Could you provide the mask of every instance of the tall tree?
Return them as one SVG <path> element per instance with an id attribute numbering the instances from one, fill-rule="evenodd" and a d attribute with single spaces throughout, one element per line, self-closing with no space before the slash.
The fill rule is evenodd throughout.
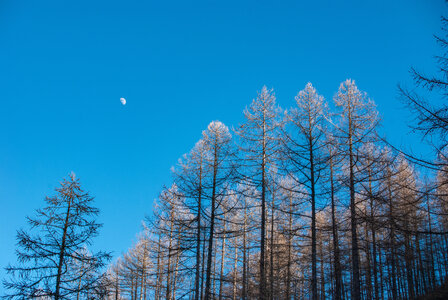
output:
<path id="1" fill-rule="evenodd" d="M 348 159 L 348 175 L 349 183 L 348 183 L 350 203 L 351 246 L 352 272 L 352 298 L 357 300 L 361 298 L 360 279 L 360 264 L 358 238 L 357 230 L 356 193 L 355 185 L 356 183 L 356 176 L 355 171 L 356 169 L 358 149 L 372 137 L 379 120 L 374 103 L 368 98 L 366 93 L 359 90 L 353 80 L 349 79 L 341 83 L 337 94 L 334 96 L 335 105 L 340 108 L 340 123 L 337 127 L 338 131 L 336 133 L 340 140 L 340 149 Z"/>
<path id="2" fill-rule="evenodd" d="M 211 282 L 212 263 L 214 244 L 215 232 L 216 212 L 220 203 L 226 197 L 226 188 L 233 173 L 233 151 L 231 135 L 228 128 L 222 123 L 218 121 L 214 121 L 209 124 L 207 128 L 203 133 L 204 145 L 208 152 L 207 158 L 205 163 L 210 171 L 210 179 L 208 196 L 210 200 L 210 223 L 208 247 L 205 293 L 205 300 L 212 299 Z"/>
<path id="3" fill-rule="evenodd" d="M 335 282 L 334 293 L 334 299 L 339 300 L 343 299 L 342 288 L 343 290 L 342 281 L 342 272 L 341 259 L 338 228 L 339 227 L 336 215 L 336 197 L 337 187 L 336 172 L 338 165 L 339 160 L 337 147 L 335 142 L 330 135 L 326 144 L 328 158 L 327 162 L 329 171 L 328 177 L 329 185 L 331 212 L 331 225 L 332 231 L 333 253 L 333 265 Z"/>
<path id="4" fill-rule="evenodd" d="M 204 198 L 204 177 L 207 173 L 205 161 L 207 157 L 208 153 L 202 138 L 201 140 L 197 142 L 193 149 L 179 161 L 179 170 L 174 170 L 175 180 L 180 189 L 185 196 L 194 200 L 189 205 L 192 211 L 196 212 L 196 253 L 194 295 L 194 300 L 200 300 L 200 276 L 201 278 L 200 268 L 203 263 L 201 260 L 201 247 L 203 223 L 203 212 L 204 206 L 203 202 Z"/>
<path id="5" fill-rule="evenodd" d="M 317 247 L 316 224 L 316 202 L 317 186 L 321 171 L 324 167 L 323 160 L 320 156 L 324 134 L 324 111 L 325 107 L 324 98 L 318 94 L 316 90 L 309 82 L 303 90 L 299 92 L 295 99 L 297 107 L 293 108 L 287 115 L 288 122 L 291 126 L 290 134 L 285 134 L 286 138 L 284 145 L 286 150 L 285 153 L 290 167 L 288 171 L 297 176 L 290 177 L 297 178 L 301 181 L 297 183 L 304 186 L 308 189 L 308 193 L 311 205 L 311 233 L 312 249 L 311 253 L 312 269 L 311 287 L 312 291 L 312 299 L 317 300 L 318 296 L 317 281 Z"/>
<path id="6" fill-rule="evenodd" d="M 268 183 L 267 180 L 269 166 L 274 164 L 278 156 L 278 148 L 279 131 L 281 124 L 279 117 L 280 110 L 276 103 L 276 99 L 273 90 L 268 90 L 265 85 L 250 105 L 244 112 L 246 122 L 241 125 L 237 133 L 241 141 L 241 149 L 246 155 L 244 159 L 244 166 L 246 171 L 244 177 L 247 181 L 256 186 L 260 189 L 261 215 L 260 246 L 259 271 L 260 280 L 259 283 L 259 299 L 265 299 L 267 295 L 266 290 L 265 251 L 266 229 L 266 204 Z"/>
<path id="7" fill-rule="evenodd" d="M 3 282 L 6 289 L 11 292 L 4 297 L 8 299 L 20 298 L 51 297 L 55 299 L 65 299 L 75 297 L 80 293 L 84 293 L 89 290 L 94 290 L 100 278 L 98 271 L 110 257 L 109 253 L 99 252 L 92 254 L 84 250 L 85 246 L 91 245 L 93 238 L 97 236 L 101 225 L 94 220 L 100 211 L 92 205 L 94 198 L 82 189 L 79 181 L 72 172 L 69 177 L 63 179 L 54 196 L 45 198 L 46 206 L 42 209 L 36 210 L 36 217 L 26 217 L 30 228 L 27 232 L 21 229 L 17 233 L 17 250 L 18 266 L 8 266 L 5 271 L 12 276 Z"/>

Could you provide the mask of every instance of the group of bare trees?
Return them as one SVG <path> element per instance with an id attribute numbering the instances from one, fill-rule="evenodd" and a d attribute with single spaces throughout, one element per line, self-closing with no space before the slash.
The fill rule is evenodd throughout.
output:
<path id="1" fill-rule="evenodd" d="M 392 148 L 378 134 L 379 116 L 373 101 L 350 80 L 343 81 L 334 97 L 333 109 L 309 82 L 296 98 L 294 107 L 284 111 L 277 105 L 274 92 L 264 87 L 244 112 L 245 122 L 233 131 L 219 121 L 211 122 L 192 150 L 181 158 L 173 171 L 173 184 L 162 191 L 154 207 L 154 215 L 148 219 L 136 245 L 114 263 L 108 270 L 110 299 L 359 299 L 385 299 L 414 298 L 428 293 L 443 283 L 448 272 L 447 166 L 441 155 L 430 163 L 435 172 L 422 172 L 415 159 Z"/>
<path id="2" fill-rule="evenodd" d="M 309 82 L 297 95 L 292 109 L 283 110 L 277 105 L 274 92 L 264 86 L 244 112 L 245 121 L 233 131 L 219 121 L 211 122 L 191 151 L 183 156 L 173 170 L 173 182 L 162 190 L 134 246 L 112 263 L 104 274 L 101 269 L 110 254 L 102 252 L 92 253 L 87 248 L 101 225 L 94 220 L 99 211 L 91 205 L 93 198 L 81 189 L 79 181 L 73 174 L 62 182 L 55 195 L 46 199 L 47 207 L 37 211 L 35 218 L 28 218 L 30 231 L 18 230 L 18 265 L 6 267 L 10 277 L 2 282 L 9 292 L 4 298 L 13 299 L 176 299 L 347 299 L 414 299 L 430 293 L 446 283 L 448 272 L 448 108 L 444 102 L 433 104 L 424 97 L 446 100 L 448 88 L 447 52 L 437 58 L 440 76 L 426 76 L 412 69 L 417 88 L 410 91 L 400 86 L 400 93 L 418 121 L 412 127 L 434 146 L 435 158 L 417 157 L 393 147 L 378 132 L 380 118 L 373 101 L 350 80 L 343 81 L 329 104 Z M 444 19 L 445 36 L 436 38 L 446 52 L 448 20 Z"/>

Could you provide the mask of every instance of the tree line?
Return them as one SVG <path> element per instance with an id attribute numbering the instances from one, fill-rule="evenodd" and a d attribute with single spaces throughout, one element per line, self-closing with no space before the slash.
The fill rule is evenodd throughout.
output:
<path id="1" fill-rule="evenodd" d="M 173 183 L 162 191 L 136 245 L 114 263 L 107 275 L 113 284 L 113 299 L 305 299 L 386 299 L 413 298 L 426 294 L 443 283 L 448 271 L 447 206 L 444 181 L 446 168 L 438 169 L 434 178 L 423 177 L 415 164 L 402 153 L 395 151 L 377 133 L 379 117 L 374 104 L 351 80 L 345 80 L 334 97 L 335 109 L 331 111 L 323 98 L 309 82 L 296 96 L 294 108 L 283 110 L 277 106 L 274 92 L 264 87 L 245 111 L 245 122 L 233 131 L 219 121 L 211 122 L 191 151 L 182 157 L 173 171 Z"/>
<path id="2" fill-rule="evenodd" d="M 297 95 L 291 109 L 279 108 L 273 90 L 264 86 L 244 112 L 244 122 L 232 130 L 220 121 L 211 122 L 190 152 L 182 156 L 172 171 L 172 182 L 163 188 L 134 246 L 101 272 L 111 255 L 105 252 L 91 253 L 88 248 L 101 225 L 94 220 L 99 211 L 91 205 L 93 198 L 81 189 L 78 179 L 73 174 L 63 181 L 54 196 L 46 199 L 47 207 L 36 212 L 36 218 L 28 218 L 30 230 L 39 232 L 36 236 L 22 230 L 18 231 L 18 265 L 6 267 L 10 276 L 3 284 L 11 292 L 4 298 L 77 299 L 307 299 L 414 299 L 428 294 L 445 284 L 448 271 L 448 161 L 446 154 L 448 127 L 448 106 L 428 101 L 426 97 L 447 100 L 447 59 L 445 53 L 438 58 L 439 75 L 427 76 L 412 69 L 416 87 L 410 91 L 400 86 L 400 96 L 417 119 L 412 128 L 422 133 L 422 139 L 433 143 L 434 158 L 418 157 L 396 148 L 379 134 L 380 116 L 373 101 L 350 78 L 340 84 L 331 104 L 309 82 Z M 436 38 L 445 49 L 448 44 L 446 36 Z M 448 21 L 442 18 L 445 30 Z"/>

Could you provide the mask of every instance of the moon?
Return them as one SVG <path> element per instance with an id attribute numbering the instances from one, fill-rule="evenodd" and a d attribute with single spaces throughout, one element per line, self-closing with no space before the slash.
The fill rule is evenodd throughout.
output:
<path id="1" fill-rule="evenodd" d="M 121 101 L 122 105 L 126 105 L 126 99 L 122 97 L 121 99 L 120 97 L 120 103 Z"/>

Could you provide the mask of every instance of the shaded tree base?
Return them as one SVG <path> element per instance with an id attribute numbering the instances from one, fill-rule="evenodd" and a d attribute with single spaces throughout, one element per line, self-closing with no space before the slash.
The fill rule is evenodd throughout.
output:
<path id="1" fill-rule="evenodd" d="M 448 279 L 446 279 L 444 284 L 438 288 L 433 291 L 432 291 L 426 295 L 418 297 L 417 300 L 433 300 L 431 299 L 440 300 L 444 300 L 448 299 Z"/>

